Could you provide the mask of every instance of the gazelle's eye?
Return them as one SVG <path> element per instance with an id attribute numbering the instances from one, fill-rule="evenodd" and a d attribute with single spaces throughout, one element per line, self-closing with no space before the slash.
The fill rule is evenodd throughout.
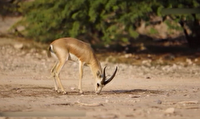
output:
<path id="1" fill-rule="evenodd" d="M 97 83 L 97 87 L 101 86 L 99 85 L 101 84 Z"/>

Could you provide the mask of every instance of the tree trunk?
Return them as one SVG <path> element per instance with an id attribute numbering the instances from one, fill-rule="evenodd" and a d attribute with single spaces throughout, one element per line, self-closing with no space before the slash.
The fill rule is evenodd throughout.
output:
<path id="1" fill-rule="evenodd" d="M 197 19 L 195 14 L 191 15 L 193 16 L 194 20 L 192 25 L 190 26 L 189 26 L 191 31 L 193 32 L 190 34 L 189 35 L 185 27 L 185 23 L 186 25 L 185 21 L 181 20 L 183 21 L 180 21 L 180 25 L 181 25 L 184 31 L 184 33 L 186 37 L 189 47 L 197 49 L 198 48 L 200 48 L 200 26 Z"/>

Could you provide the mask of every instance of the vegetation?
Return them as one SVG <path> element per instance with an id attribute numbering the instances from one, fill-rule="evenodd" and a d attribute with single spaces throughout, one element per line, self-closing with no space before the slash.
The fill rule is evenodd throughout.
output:
<path id="1" fill-rule="evenodd" d="M 0 9 L 0 15 L 4 17 L 4 16 L 13 15 L 19 15 L 20 14 L 18 10 L 20 6 L 19 5 L 20 3 L 26 1 L 24 0 L 0 0 L 0 7 L 1 11 Z"/>
<path id="2" fill-rule="evenodd" d="M 169 26 L 171 28 L 178 30 L 182 30 L 186 31 L 186 25 L 189 26 L 192 31 L 192 35 L 185 32 L 187 36 L 189 42 L 193 41 L 197 36 L 199 37 L 198 32 L 193 32 L 200 28 L 199 25 L 199 14 L 162 14 L 162 8 L 196 8 L 200 6 L 200 0 L 36 0 L 29 2 L 23 2 L 18 10 L 24 15 L 24 19 L 15 25 L 16 28 L 18 25 L 22 25 L 26 28 L 22 33 L 27 37 L 33 39 L 40 42 L 50 42 L 56 38 L 65 37 L 75 37 L 80 38 L 89 42 L 93 44 L 101 44 L 108 45 L 113 43 L 117 44 L 130 43 L 131 39 L 135 39 L 140 35 L 136 32 L 136 28 L 140 26 L 141 21 L 143 21 L 147 24 L 152 24 L 151 16 L 159 16 L 162 18 L 162 22 L 166 22 Z M 167 17 L 178 23 L 182 24 L 177 27 L 177 24 L 173 25 L 167 21 Z M 199 43 L 199 45 L 195 46 L 189 43 L 193 47 L 200 47 L 200 42 L 195 41 L 195 45 Z M 154 29 L 151 29 L 150 33 L 155 34 L 158 32 Z"/>

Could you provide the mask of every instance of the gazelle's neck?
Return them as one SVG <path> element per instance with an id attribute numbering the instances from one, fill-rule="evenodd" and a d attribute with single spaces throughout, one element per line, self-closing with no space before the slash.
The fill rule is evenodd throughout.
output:
<path id="1" fill-rule="evenodd" d="M 102 74 L 102 69 L 99 61 L 95 58 L 94 59 L 89 66 L 90 66 L 92 72 L 94 77 L 97 78 L 97 76 Z"/>

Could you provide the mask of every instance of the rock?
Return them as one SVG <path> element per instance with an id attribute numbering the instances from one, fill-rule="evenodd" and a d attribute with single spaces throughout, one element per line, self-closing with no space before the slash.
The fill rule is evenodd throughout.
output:
<path id="1" fill-rule="evenodd" d="M 99 106 L 103 106 L 103 104 L 101 103 L 82 103 L 78 101 L 73 104 L 77 104 L 81 106 L 85 106 L 92 107 Z"/>
<path id="2" fill-rule="evenodd" d="M 193 63 L 191 59 L 186 59 L 186 63 L 189 65 L 192 65 Z"/>
<path id="3" fill-rule="evenodd" d="M 167 114 L 174 114 L 175 112 L 175 108 L 167 108 L 164 113 Z"/>
<path id="4" fill-rule="evenodd" d="M 72 91 L 76 91 L 77 90 L 76 87 L 72 87 L 70 88 Z"/>
<path id="5" fill-rule="evenodd" d="M 195 57 L 194 62 L 198 62 L 198 59 L 196 58 Z"/>
<path id="6" fill-rule="evenodd" d="M 114 114 L 105 114 L 103 115 L 99 115 L 95 116 L 96 118 L 105 119 L 114 119 L 118 118 L 118 116 Z"/>
<path id="7" fill-rule="evenodd" d="M 194 100 L 196 101 L 186 101 L 178 102 L 178 104 L 185 104 L 183 105 L 188 104 L 198 104 L 198 100 Z"/>
<path id="8" fill-rule="evenodd" d="M 128 58 L 132 57 L 132 54 L 125 54 L 124 57 L 127 58 Z"/>
<path id="9" fill-rule="evenodd" d="M 22 49 L 24 45 L 21 43 L 17 43 L 13 45 L 15 49 Z"/>
<path id="10" fill-rule="evenodd" d="M 151 77 L 147 76 L 146 79 L 151 79 Z"/>
<path id="11" fill-rule="evenodd" d="M 108 101 L 110 100 L 105 100 L 106 103 L 110 102 Z"/>
<path id="12" fill-rule="evenodd" d="M 163 59 L 168 60 L 174 60 L 175 58 L 176 57 L 172 54 L 169 54 L 163 57 L 165 58 Z"/>
<path id="13" fill-rule="evenodd" d="M 140 95 L 129 95 L 130 98 L 140 98 L 142 96 Z"/>
<path id="14" fill-rule="evenodd" d="M 143 60 L 142 63 L 144 66 L 151 66 L 152 60 L 148 59 L 150 60 Z"/>
<path id="15" fill-rule="evenodd" d="M 155 101 L 158 103 L 156 104 L 162 104 L 162 101 L 160 100 Z"/>
<path id="16" fill-rule="evenodd" d="M 164 62 L 162 58 L 159 58 L 157 61 L 158 64 L 164 64 Z"/>

